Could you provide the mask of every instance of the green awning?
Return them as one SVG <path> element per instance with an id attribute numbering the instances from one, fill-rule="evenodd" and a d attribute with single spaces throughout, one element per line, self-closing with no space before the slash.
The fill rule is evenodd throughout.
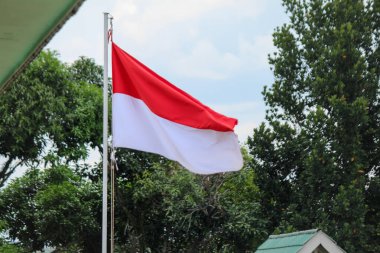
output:
<path id="1" fill-rule="evenodd" d="M 84 0 L 0 0 L 0 93 L 4 91 L 5 87 L 8 86 L 27 65 L 42 49 L 69 18 L 74 15 Z"/>

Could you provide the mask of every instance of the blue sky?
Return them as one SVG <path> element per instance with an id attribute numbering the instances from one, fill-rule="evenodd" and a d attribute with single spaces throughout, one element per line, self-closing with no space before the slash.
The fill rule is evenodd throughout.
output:
<path id="1" fill-rule="evenodd" d="M 160 0 L 86 0 L 76 15 L 72 17 L 46 47 L 58 51 L 63 62 L 72 62 L 81 55 L 93 58 L 99 64 L 103 65 L 103 12 L 109 12 L 114 18 L 114 42 L 165 78 L 215 110 L 228 116 L 237 118 L 239 122 L 236 131 L 241 142 L 245 142 L 248 135 L 264 120 L 265 108 L 261 92 L 264 85 L 271 85 L 274 79 L 267 60 L 267 55 L 275 50 L 272 43 L 272 34 L 275 28 L 288 21 L 280 0 Z"/>

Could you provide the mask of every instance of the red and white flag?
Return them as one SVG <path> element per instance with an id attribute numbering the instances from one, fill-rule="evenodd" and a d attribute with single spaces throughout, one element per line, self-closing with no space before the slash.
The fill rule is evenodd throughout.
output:
<path id="1" fill-rule="evenodd" d="M 232 130 L 238 121 L 220 114 L 214 111 L 161 77 L 113 43 L 112 48 L 112 76 L 113 80 L 112 113 L 113 143 L 114 147 L 124 147 L 158 154 L 178 162 L 193 173 L 206 174 L 239 170 L 244 165 L 237 136 Z"/>

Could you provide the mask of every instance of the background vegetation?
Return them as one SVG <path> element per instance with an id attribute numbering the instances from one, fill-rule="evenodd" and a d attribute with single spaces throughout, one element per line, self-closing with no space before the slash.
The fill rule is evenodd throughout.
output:
<path id="1" fill-rule="evenodd" d="M 283 0 L 290 22 L 276 29 L 272 37 L 277 50 L 269 59 L 276 81 L 264 89 L 263 96 L 268 108 L 265 121 L 253 133 L 242 150 L 246 162 L 240 172 L 205 176 L 191 174 L 175 163 L 158 156 L 125 149 L 117 150 L 116 221 L 116 252 L 252 252 L 271 234 L 315 228 L 321 228 L 348 252 L 380 252 L 380 179 L 379 175 L 380 157 L 380 2 L 376 0 L 361 1 L 343 0 Z M 86 159 L 91 149 L 101 150 L 102 68 L 86 57 L 82 57 L 70 65 L 62 63 L 55 52 L 46 51 L 40 54 L 7 92 L 0 95 L 0 252 L 32 252 L 50 246 L 61 252 L 100 252 L 101 225 L 101 170 L 98 164 L 87 164 Z M 29 169 L 22 177 L 9 181 L 10 176 L 21 167 Z"/>

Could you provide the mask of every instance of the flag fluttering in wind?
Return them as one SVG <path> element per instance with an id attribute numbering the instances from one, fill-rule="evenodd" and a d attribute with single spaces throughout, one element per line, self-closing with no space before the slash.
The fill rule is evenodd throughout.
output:
<path id="1" fill-rule="evenodd" d="M 202 174 L 209 174 L 221 172 L 234 171 L 241 169 L 243 162 L 237 136 L 233 130 L 238 121 L 220 114 L 214 111 L 161 77 L 113 43 L 112 48 L 112 72 L 113 84 L 112 107 L 112 120 L 113 142 L 114 147 L 124 147 L 159 154 L 165 157 L 178 162 L 191 172 Z"/>

